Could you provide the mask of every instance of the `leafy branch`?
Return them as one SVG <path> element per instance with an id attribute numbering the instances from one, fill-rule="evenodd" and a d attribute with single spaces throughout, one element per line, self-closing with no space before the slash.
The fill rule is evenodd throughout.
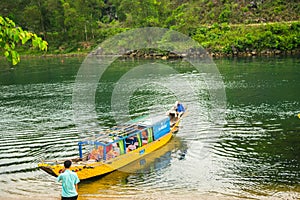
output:
<path id="1" fill-rule="evenodd" d="M 17 27 L 13 21 L 8 18 L 4 18 L 0 15 L 0 49 L 4 49 L 4 55 L 8 61 L 14 65 L 18 64 L 20 61 L 20 57 L 19 53 L 15 50 L 18 44 L 22 44 L 23 45 L 29 41 L 31 41 L 33 47 L 36 48 L 40 49 L 42 51 L 47 51 L 47 49 L 48 43 L 42 39 L 43 38 L 37 36 L 36 34 L 26 31 L 24 31 L 21 27 Z"/>

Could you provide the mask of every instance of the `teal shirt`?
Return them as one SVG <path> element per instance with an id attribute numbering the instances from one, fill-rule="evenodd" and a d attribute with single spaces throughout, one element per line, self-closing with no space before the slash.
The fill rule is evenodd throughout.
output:
<path id="1" fill-rule="evenodd" d="M 80 181 L 76 173 L 71 171 L 72 170 L 67 169 L 64 173 L 60 174 L 57 178 L 57 181 L 60 182 L 61 180 L 62 184 L 62 197 L 73 197 L 78 195 L 77 190 L 76 192 L 75 184 L 78 184 Z"/>

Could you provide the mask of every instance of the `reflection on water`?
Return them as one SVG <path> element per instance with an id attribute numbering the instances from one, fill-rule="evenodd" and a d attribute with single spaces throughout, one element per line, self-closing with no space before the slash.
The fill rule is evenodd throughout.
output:
<path id="1" fill-rule="evenodd" d="M 171 78 L 186 78 L 193 83 L 192 87 L 200 89 L 195 97 L 183 102 L 190 106 L 197 101 L 197 112 L 191 109 L 188 116 L 183 120 L 179 132 L 167 145 L 150 155 L 120 170 L 103 177 L 82 182 L 79 189 L 80 199 L 187 199 L 233 199 L 244 198 L 295 199 L 300 197 L 300 136 L 300 120 L 296 117 L 300 110 L 299 90 L 300 86 L 299 72 L 300 62 L 298 57 L 287 58 L 223 59 L 215 61 L 223 77 L 226 89 L 227 101 L 226 125 L 215 125 L 209 115 L 210 103 L 208 94 L 201 76 L 194 72 L 192 67 L 181 61 L 173 62 L 174 67 L 180 74 L 170 74 Z M 75 77 L 82 59 L 78 58 L 60 59 L 44 59 L 23 60 L 17 68 L 11 69 L 1 62 L 0 72 L 0 199 L 60 199 L 60 184 L 52 177 L 37 169 L 37 164 L 40 159 L 55 159 L 77 156 L 77 142 L 82 136 L 74 124 L 72 106 L 72 94 Z M 119 60 L 99 83 L 96 98 L 100 127 L 110 127 L 115 123 L 110 112 L 110 98 L 117 79 L 136 64 L 143 64 L 142 60 L 133 62 Z M 130 113 L 134 118 L 145 114 L 159 103 L 167 109 L 176 100 L 174 94 L 164 88 L 148 86 L 137 90 L 131 98 Z"/>
<path id="2" fill-rule="evenodd" d="M 175 136 L 169 143 L 151 154 L 145 157 L 118 170 L 100 178 L 94 178 L 90 180 L 85 181 L 80 185 L 81 197 L 83 199 L 92 197 L 95 198 L 116 198 L 120 196 L 129 198 L 138 197 L 143 190 L 148 191 L 155 191 L 155 188 L 158 188 L 157 185 L 163 182 L 163 174 L 166 168 L 171 165 L 172 162 L 178 162 L 184 158 L 187 147 L 181 140 L 181 139 Z M 170 188 L 172 186 L 168 183 Z"/>

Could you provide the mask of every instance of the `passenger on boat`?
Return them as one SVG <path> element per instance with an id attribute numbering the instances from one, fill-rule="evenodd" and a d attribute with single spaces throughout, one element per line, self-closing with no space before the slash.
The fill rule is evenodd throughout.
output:
<path id="1" fill-rule="evenodd" d="M 111 151 L 107 152 L 106 157 L 107 160 L 109 160 L 116 157 L 116 152 L 112 151 L 114 150 L 109 150 Z"/>
<path id="2" fill-rule="evenodd" d="M 130 151 L 134 150 L 138 147 L 135 145 L 138 145 L 137 140 L 137 138 L 135 137 L 130 137 L 126 139 L 126 144 L 128 145 L 127 148 L 127 152 Z"/>
<path id="3" fill-rule="evenodd" d="M 136 147 L 137 149 L 139 147 L 138 140 L 136 136 L 134 136 L 133 141 L 135 143 L 133 143 Z"/>
<path id="4" fill-rule="evenodd" d="M 148 135 L 146 130 L 142 131 L 142 144 L 143 146 L 147 144 L 148 142 Z"/>
<path id="5" fill-rule="evenodd" d="M 126 138 L 126 144 L 128 145 L 132 143 L 134 143 L 133 139 L 134 141 L 133 137 L 130 137 Z"/>
<path id="6" fill-rule="evenodd" d="M 169 115 L 173 116 L 174 115 L 175 119 L 177 117 L 177 113 L 176 108 L 177 110 L 177 105 L 174 105 L 167 113 L 167 115 Z"/>
<path id="7" fill-rule="evenodd" d="M 89 155 L 88 156 L 88 160 L 93 161 L 100 161 L 102 157 L 102 149 L 100 145 L 98 148 L 99 149 L 93 149 Z"/>
<path id="8" fill-rule="evenodd" d="M 120 150 L 121 149 L 117 148 L 113 150 L 113 156 L 116 157 L 120 155 Z"/>
<path id="9" fill-rule="evenodd" d="M 183 105 L 183 103 L 182 105 L 179 101 L 175 101 L 177 102 L 175 103 L 177 107 L 176 110 L 177 112 L 177 116 L 180 118 L 185 111 L 185 109 Z"/>
<path id="10" fill-rule="evenodd" d="M 136 146 L 134 144 L 130 144 L 127 148 L 127 152 L 132 151 L 136 149 Z"/>

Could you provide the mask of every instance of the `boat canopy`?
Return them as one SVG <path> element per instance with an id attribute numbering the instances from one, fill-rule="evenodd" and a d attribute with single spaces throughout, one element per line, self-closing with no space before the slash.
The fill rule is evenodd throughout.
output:
<path id="1" fill-rule="evenodd" d="M 142 125 L 148 127 L 152 127 L 154 136 L 154 140 L 156 140 L 168 133 L 170 130 L 170 118 L 167 116 L 156 116 L 158 117 L 149 118 L 144 120 L 139 123 Z"/>
<path id="2" fill-rule="evenodd" d="M 123 125 L 113 127 L 105 131 L 101 132 L 94 137 L 78 142 L 79 150 L 79 157 L 82 159 L 96 161 L 104 160 L 108 160 L 136 149 L 141 147 L 153 141 L 157 140 L 161 137 L 170 132 L 170 118 L 167 116 L 159 116 L 157 117 L 145 118 L 138 121 L 130 122 L 126 123 Z M 93 147 L 84 158 L 83 151 L 83 145 L 89 145 Z"/>

